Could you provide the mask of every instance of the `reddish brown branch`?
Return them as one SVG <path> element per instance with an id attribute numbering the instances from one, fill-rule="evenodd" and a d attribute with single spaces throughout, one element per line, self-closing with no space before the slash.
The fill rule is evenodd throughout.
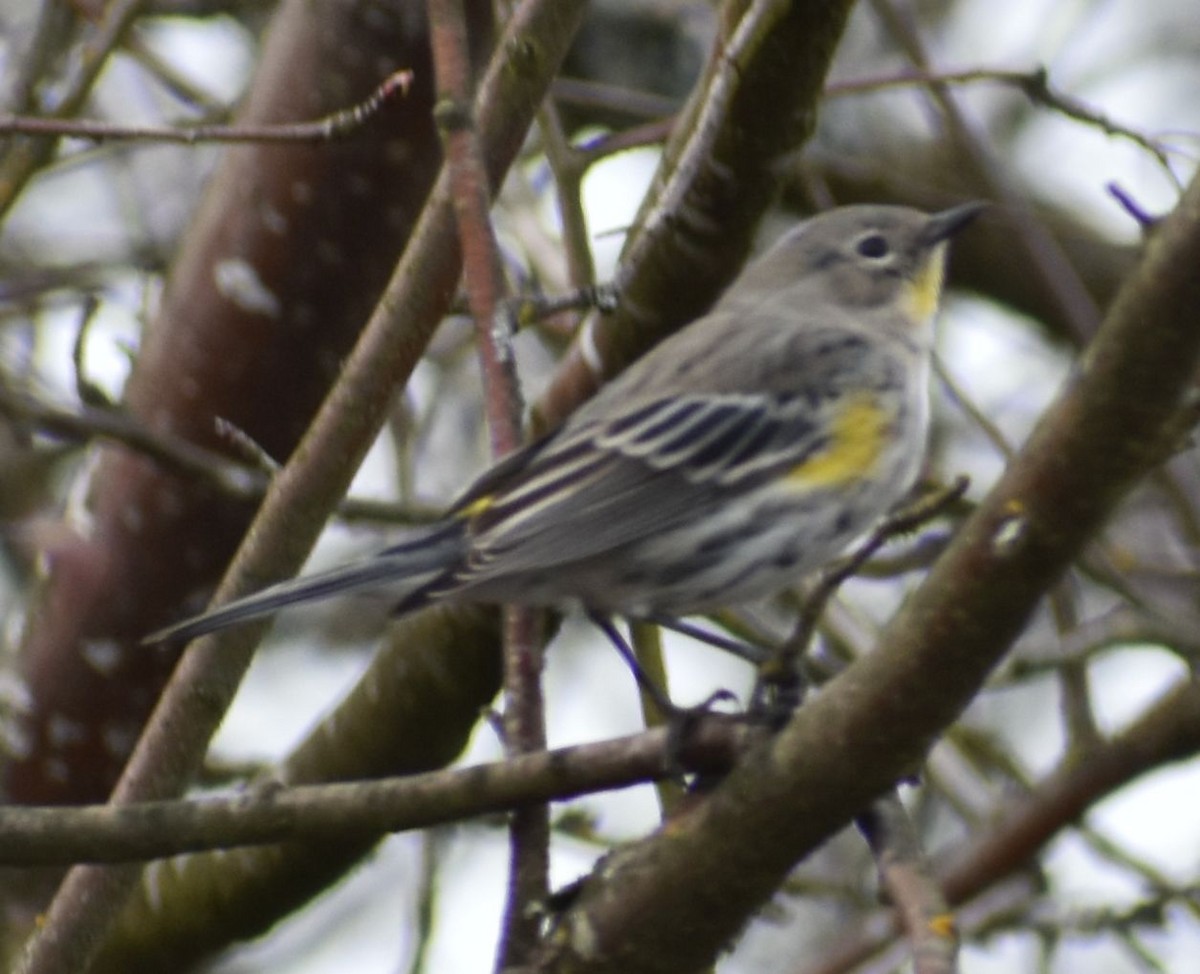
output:
<path id="1" fill-rule="evenodd" d="M 448 305 L 460 268 L 449 187 L 443 175 L 387 290 L 306 437 L 274 482 L 245 545 L 218 592 L 223 601 L 261 585 L 265 580 L 295 573 L 382 424 L 395 389 L 403 384 Z M 194 771 L 249 662 L 259 626 L 198 641 L 183 659 L 118 787 L 115 798 L 126 801 L 176 795 Z M 581 3 L 529 0 L 514 16 L 480 89 L 478 116 L 490 181 L 494 184 L 514 158 L 536 106 L 558 66 L 582 14 Z M 126 870 L 108 874 L 94 867 L 77 867 L 65 882 L 31 948 L 26 964 L 29 974 L 82 970 L 137 875 Z M 506 44 L 534 45 L 540 56 L 522 72 L 510 71 Z"/>
<path id="2" fill-rule="evenodd" d="M 466 21 L 461 0 L 430 0 L 428 4 L 438 100 L 435 115 L 443 142 L 457 219 L 468 299 L 475 323 L 493 457 L 498 458 L 517 449 L 521 440 L 521 400 L 511 343 L 513 328 L 505 298 L 503 267 L 490 219 L 490 193 L 470 100 L 470 73 Z M 521 963 L 535 945 L 540 923 L 533 905 L 544 901 L 548 893 L 550 825 L 548 807 L 535 805 L 515 810 L 510 822 L 511 861 L 508 898 L 498 966 L 504 969 Z M 533 610 L 512 608 L 506 612 L 503 734 L 507 752 L 515 756 L 543 750 L 546 745 L 545 710 L 541 687 L 542 645 L 538 616 Z"/>

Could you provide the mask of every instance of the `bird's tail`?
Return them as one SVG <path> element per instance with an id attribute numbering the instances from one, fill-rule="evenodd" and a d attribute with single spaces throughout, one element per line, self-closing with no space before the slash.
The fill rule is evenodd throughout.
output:
<path id="1" fill-rule="evenodd" d="M 414 531 L 402 541 L 370 557 L 323 572 L 286 581 L 153 633 L 143 639 L 143 643 L 183 643 L 206 633 L 273 614 L 286 606 L 325 599 L 352 590 L 381 589 L 400 603 L 419 604 L 420 590 L 455 569 L 462 561 L 466 553 L 465 524 L 456 520 L 447 520 Z"/>

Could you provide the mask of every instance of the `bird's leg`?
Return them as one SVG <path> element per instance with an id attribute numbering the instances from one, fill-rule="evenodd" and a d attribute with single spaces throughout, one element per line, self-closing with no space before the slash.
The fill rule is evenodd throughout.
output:
<path id="1" fill-rule="evenodd" d="M 664 718 L 670 719 L 681 709 L 672 702 L 667 694 L 644 670 L 628 642 L 618 629 L 610 617 L 589 610 L 588 615 L 591 620 L 605 635 L 620 655 L 632 673 L 640 688 L 651 700 L 654 706 Z"/>
<path id="2" fill-rule="evenodd" d="M 522 326 L 544 320 L 563 311 L 576 310 L 588 311 L 595 310 L 605 313 L 613 312 L 619 305 L 619 292 L 615 282 L 584 287 L 556 296 L 540 294 L 525 294 L 515 297 L 508 302 L 508 311 L 513 321 Z"/>
<path id="3" fill-rule="evenodd" d="M 642 617 L 646 621 L 689 637 L 737 656 L 756 666 L 761 666 L 771 658 L 773 652 L 763 647 L 717 633 L 675 617 L 653 614 Z"/>
<path id="4" fill-rule="evenodd" d="M 943 512 L 963 495 L 969 484 L 966 477 L 958 477 L 952 484 L 923 496 L 898 509 L 882 520 L 865 540 L 853 551 L 826 567 L 806 599 L 793 632 L 760 666 L 755 688 L 751 698 L 750 713 L 763 715 L 769 723 L 781 725 L 802 701 L 810 681 L 804 667 L 804 656 L 823 610 L 838 588 L 853 575 L 892 537 L 912 531 Z"/>
<path id="5" fill-rule="evenodd" d="M 588 617 L 606 636 L 622 657 L 634 676 L 640 688 L 645 692 L 664 719 L 668 732 L 665 766 L 669 774 L 678 780 L 682 780 L 686 774 L 681 759 L 682 749 L 688 733 L 698 719 L 711 712 L 717 703 L 733 699 L 733 695 L 727 690 L 719 690 L 696 706 L 682 707 L 672 702 L 666 692 L 646 674 L 630 645 L 608 616 L 589 610 Z"/>

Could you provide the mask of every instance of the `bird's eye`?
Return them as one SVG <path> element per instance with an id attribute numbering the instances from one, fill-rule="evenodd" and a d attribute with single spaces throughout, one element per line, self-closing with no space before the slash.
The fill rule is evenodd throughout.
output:
<path id="1" fill-rule="evenodd" d="M 877 260 L 887 257 L 890 253 L 890 247 L 885 237 L 877 233 L 871 233 L 860 238 L 856 245 L 857 253 L 866 258 Z"/>

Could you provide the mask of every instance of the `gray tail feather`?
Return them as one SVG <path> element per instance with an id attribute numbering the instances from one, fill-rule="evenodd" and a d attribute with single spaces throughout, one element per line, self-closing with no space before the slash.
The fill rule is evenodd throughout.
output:
<path id="1" fill-rule="evenodd" d="M 465 527 L 460 521 L 446 521 L 416 531 L 403 541 L 368 558 L 320 573 L 300 577 L 271 586 L 261 591 L 150 634 L 142 640 L 143 644 L 184 643 L 209 632 L 272 615 L 286 606 L 325 599 L 351 590 L 384 588 L 399 601 L 412 599 L 420 589 L 455 569 L 465 556 Z"/>

